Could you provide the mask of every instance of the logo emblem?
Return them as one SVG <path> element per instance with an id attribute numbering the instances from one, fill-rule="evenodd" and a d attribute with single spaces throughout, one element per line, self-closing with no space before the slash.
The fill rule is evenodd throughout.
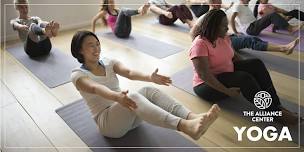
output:
<path id="1" fill-rule="evenodd" d="M 272 102 L 272 100 L 271 96 L 268 92 L 264 91 L 260 91 L 256 93 L 254 99 L 254 103 L 257 108 L 262 109 L 264 109 L 262 110 L 269 108 Z"/>

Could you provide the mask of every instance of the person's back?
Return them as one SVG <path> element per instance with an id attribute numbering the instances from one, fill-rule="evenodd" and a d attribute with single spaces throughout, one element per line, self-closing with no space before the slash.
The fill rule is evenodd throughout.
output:
<path id="1" fill-rule="evenodd" d="M 233 6 L 232 10 L 233 14 L 234 12 L 238 13 L 238 14 L 236 18 L 236 20 L 239 26 L 240 26 L 243 33 L 246 33 L 246 30 L 252 22 L 254 22 L 256 19 L 251 11 L 249 7 L 242 4 L 237 4 Z"/>

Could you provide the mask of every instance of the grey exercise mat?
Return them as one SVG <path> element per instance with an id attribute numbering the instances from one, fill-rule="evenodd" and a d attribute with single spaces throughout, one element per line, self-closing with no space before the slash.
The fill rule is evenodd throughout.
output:
<path id="1" fill-rule="evenodd" d="M 31 58 L 26 54 L 24 50 L 23 45 L 19 45 L 17 46 L 12 47 L 5 49 L 13 56 L 30 71 L 38 78 L 47 86 L 51 88 L 53 88 L 68 82 L 70 82 L 70 76 L 72 69 L 78 67 L 79 65 L 75 59 L 70 55 L 65 54 L 63 53 L 59 50 L 53 47 L 49 55 L 43 57 L 35 58 Z"/>
<path id="2" fill-rule="evenodd" d="M 304 66 L 303 62 L 300 62 L 282 57 L 277 56 L 266 53 L 262 51 L 256 51 L 248 49 L 241 49 L 243 50 L 239 51 L 240 55 L 244 57 L 245 58 L 258 58 L 262 60 L 268 68 L 272 69 L 271 70 L 279 72 L 296 78 L 304 79 Z M 299 65 L 301 69 L 299 72 Z"/>
<path id="3" fill-rule="evenodd" d="M 257 110 L 257 109 L 254 105 L 249 103 L 244 97 L 238 97 L 236 98 L 229 98 L 216 102 L 220 107 L 224 108 L 229 111 L 241 116 L 244 110 Z M 197 96 L 196 95 L 193 90 L 192 83 L 193 71 L 191 67 L 187 67 L 171 76 L 173 84 L 176 87 L 187 92 L 192 95 Z M 298 112 L 298 110 L 299 106 L 296 104 L 292 102 L 288 101 L 284 99 L 280 99 L 283 106 L 287 109 L 293 112 Z M 289 129 L 294 142 L 299 143 L 298 136 L 299 138 L 299 132 L 298 127 L 297 125 Z M 304 136 L 304 131 L 303 133 L 304 127 L 304 122 L 300 123 L 300 127 L 302 131 L 300 132 L 300 136 Z M 300 105 L 300 110 L 301 112 L 300 114 L 303 118 L 304 114 L 303 111 L 304 111 L 304 107 Z M 271 124 L 263 123 L 256 124 L 262 127 L 265 127 Z M 304 145 L 304 140 L 301 140 L 300 143 L 302 145 Z M 279 124 L 278 124 L 275 125 L 281 127 L 283 126 Z"/>
<path id="4" fill-rule="evenodd" d="M 120 43 L 136 50 L 147 54 L 157 58 L 164 58 L 171 55 L 175 54 L 186 49 L 170 44 L 164 42 L 156 39 L 151 38 L 132 32 L 130 36 L 127 38 L 119 38 L 115 36 L 112 32 L 106 32 L 100 33 L 100 32 L 96 35 L 103 37 L 101 38 L 106 38 Z"/>
<path id="5" fill-rule="evenodd" d="M 190 31 L 190 28 L 186 25 L 188 24 L 184 24 L 179 20 L 177 20 L 174 24 L 170 25 L 164 25 L 160 24 L 158 20 L 154 18 L 153 19 L 149 19 L 145 20 L 145 24 L 146 23 L 158 26 L 165 28 L 171 29 L 182 32 L 187 33 L 191 32 Z"/>
<path id="6" fill-rule="evenodd" d="M 91 116 L 91 114 L 87 106 L 83 100 L 79 100 L 60 108 L 56 110 L 58 114 L 83 141 L 95 152 L 118 152 L 122 151 L 157 152 L 182 152 L 187 151 L 202 152 L 203 150 L 195 144 L 178 133 L 172 130 L 162 128 L 150 125 L 150 124 L 143 122 L 138 128 L 134 129 L 121 138 L 117 139 L 104 137 L 99 132 L 96 124 Z M 136 148 L 136 150 L 133 149 Z"/>

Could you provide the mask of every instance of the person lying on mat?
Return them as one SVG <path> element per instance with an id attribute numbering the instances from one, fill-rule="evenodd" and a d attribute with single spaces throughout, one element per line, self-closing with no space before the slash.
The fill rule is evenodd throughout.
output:
<path id="1" fill-rule="evenodd" d="M 176 20 L 179 19 L 184 23 L 186 23 L 190 28 L 193 26 L 194 22 L 193 16 L 192 16 L 191 12 L 187 6 L 183 5 L 172 5 L 166 2 L 166 0 L 149 0 L 150 5 L 150 11 L 158 15 L 158 19 L 160 24 L 167 25 L 173 25 Z"/>
<path id="2" fill-rule="evenodd" d="M 298 44 L 300 39 L 299 37 L 289 43 L 284 45 L 272 43 L 264 41 L 259 38 L 255 36 L 246 35 L 240 34 L 231 34 L 229 35 L 231 42 L 232 46 L 235 51 L 239 51 L 240 49 L 249 48 L 255 50 L 262 51 L 281 52 L 288 55 L 292 53 L 295 48 Z M 191 28 L 190 33 L 192 40 L 196 39 L 193 33 L 197 33 L 201 29 L 200 25 L 202 25 L 202 20 L 203 22 L 204 14 L 197 19 L 195 24 L 193 28 Z M 215 9 L 221 9 L 220 5 L 214 5 L 217 4 L 221 4 L 221 0 L 209 0 L 210 4 L 210 10 Z"/>
<path id="3" fill-rule="evenodd" d="M 197 18 L 198 18 L 209 11 L 210 7 L 208 6 L 212 3 L 218 6 L 219 7 L 224 9 L 227 10 L 231 8 L 233 6 L 234 2 L 231 2 L 231 3 L 227 5 L 228 4 L 222 4 L 222 0 L 186 0 L 187 4 L 191 5 L 190 6 L 190 8 Z"/>
<path id="4" fill-rule="evenodd" d="M 284 18 L 288 21 L 293 18 L 295 18 L 301 21 L 303 21 L 304 19 L 304 14 L 303 12 L 296 9 L 289 11 L 283 9 L 272 5 L 273 4 L 268 3 L 268 0 L 257 0 L 254 10 L 254 16 L 257 17 L 263 17 L 275 12 L 278 13 Z M 277 28 L 275 25 L 272 30 L 275 32 Z"/>
<path id="5" fill-rule="evenodd" d="M 121 90 L 117 75 L 125 77 L 131 80 L 137 80 L 151 82 L 161 85 L 169 85 L 171 82 L 171 78 L 158 74 L 158 68 L 151 74 L 146 74 L 129 69 L 120 62 L 116 60 L 107 58 L 100 58 L 100 42 L 94 33 L 87 31 L 78 31 L 73 37 L 71 44 L 71 53 L 83 66 L 74 70 L 71 75 L 72 81 L 75 86 L 85 100 L 91 111 L 102 135 L 114 138 L 119 138 L 123 136 L 129 131 L 137 127 L 142 120 L 154 125 L 180 131 L 197 140 L 205 133 L 210 125 L 215 121 L 218 116 L 220 109 L 216 104 L 211 107 L 207 113 L 195 114 L 182 105 L 177 101 L 160 90 L 153 87 L 143 87 L 137 92 L 130 92 L 127 90 Z"/>
<path id="6" fill-rule="evenodd" d="M 48 55 L 50 53 L 52 46 L 50 39 L 50 38 L 55 37 L 57 36 L 59 28 L 59 24 L 56 22 L 52 21 L 50 22 L 42 21 L 39 17 L 35 16 L 28 16 L 29 10 L 28 0 L 14 0 L 14 5 L 19 15 L 19 17 L 10 21 L 11 26 L 12 25 L 13 29 L 18 31 L 19 36 L 20 40 L 24 43 L 24 49 L 27 55 L 31 57 L 36 57 Z"/>
<path id="7" fill-rule="evenodd" d="M 232 9 L 233 13 L 231 17 L 231 23 L 232 29 L 235 34 L 239 34 L 239 33 L 236 28 L 235 23 L 235 19 L 243 32 L 241 33 L 245 33 L 249 35 L 253 35 L 256 36 L 260 34 L 262 30 L 263 30 L 269 26 L 269 25 L 273 24 L 279 29 L 285 29 L 290 33 L 292 34 L 297 31 L 301 29 L 301 28 L 304 24 L 301 24 L 301 26 L 295 25 L 290 25 L 286 19 L 279 14 L 275 12 L 258 19 L 255 18 L 253 13 L 248 6 L 248 4 L 250 0 L 240 0 L 240 4 L 234 5 Z"/>
<path id="8" fill-rule="evenodd" d="M 116 36 L 120 38 L 126 38 L 130 35 L 132 27 L 131 20 L 131 16 L 137 15 L 139 14 L 143 15 L 146 14 L 150 6 L 148 3 L 143 5 L 137 9 L 130 9 L 124 8 L 120 9 L 116 8 L 115 1 L 113 0 L 102 0 L 102 4 L 100 9 L 96 16 L 93 17 L 92 22 L 92 30 L 95 34 L 95 29 L 96 21 L 100 19 L 102 19 L 103 23 L 107 26 L 111 26 L 110 27 L 112 31 L 115 35 Z"/>
<path id="9" fill-rule="evenodd" d="M 263 90 L 268 92 L 272 98 L 272 104 L 267 110 L 282 110 L 283 116 L 279 121 L 288 124 L 296 124 L 298 119 L 296 115 L 287 110 L 281 106 L 280 100 L 273 85 L 271 78 L 263 62 L 258 59 L 252 59 L 240 60 L 238 55 L 231 46 L 231 40 L 226 34 L 228 30 L 228 20 L 224 11 L 217 9 L 213 9 L 207 13 L 200 25 L 199 25 L 201 29 L 194 33 L 195 38 L 193 41 L 189 51 L 189 57 L 192 62 L 193 68 L 194 70 L 193 85 L 194 92 L 200 97 L 206 100 L 215 101 L 230 97 L 235 97 L 240 96 L 240 92 L 249 101 L 253 104 L 253 99 L 256 93 Z"/>

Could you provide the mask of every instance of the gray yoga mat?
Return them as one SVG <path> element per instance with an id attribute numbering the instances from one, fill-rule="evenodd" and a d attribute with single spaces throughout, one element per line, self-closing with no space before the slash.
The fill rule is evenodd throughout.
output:
<path id="1" fill-rule="evenodd" d="M 156 39 L 151 38 L 138 34 L 137 34 L 134 32 L 131 33 L 130 37 L 126 38 L 119 38 L 115 36 L 112 32 L 104 32 L 102 33 L 97 33 L 97 35 L 103 37 L 101 38 L 106 38 L 120 43 L 136 50 L 147 54 L 157 58 L 164 58 L 171 55 L 175 54 L 181 51 L 185 50 L 185 48 L 181 48 L 181 47 L 170 44 L 167 43 Z"/>
<path id="2" fill-rule="evenodd" d="M 165 28 L 171 29 L 182 32 L 187 33 L 191 32 L 190 31 L 190 29 L 187 24 L 183 24 L 180 20 L 177 20 L 174 24 L 170 25 L 163 25 L 159 23 L 158 19 L 155 18 L 151 19 L 153 18 L 145 20 L 145 23 L 154 25 L 159 26 Z"/>
<path id="3" fill-rule="evenodd" d="M 60 108 L 55 111 L 83 141 L 95 152 L 119 152 L 124 151 L 153 152 L 182 152 L 186 151 L 201 152 L 204 150 L 181 135 L 175 131 L 154 126 L 144 122 L 137 128 L 132 130 L 122 137 L 117 139 L 104 137 L 100 134 L 96 125 L 87 106 L 83 100 L 79 100 Z"/>
<path id="4" fill-rule="evenodd" d="M 280 73 L 288 75 L 293 77 L 298 78 L 303 80 L 304 78 L 304 66 L 303 62 L 300 62 L 282 57 L 277 56 L 266 53 L 262 51 L 256 51 L 248 49 L 241 49 L 243 50 L 239 51 L 240 55 L 245 58 L 258 58 L 262 60 L 267 67 L 274 71 L 280 72 Z M 300 70 L 299 72 L 299 68 L 301 68 Z"/>
<path id="5" fill-rule="evenodd" d="M 233 98 L 229 98 L 219 101 L 215 102 L 221 107 L 224 108 L 224 109 L 242 117 L 243 117 L 243 111 L 253 110 L 256 111 L 257 109 L 254 105 L 248 102 L 245 98 L 241 96 L 242 97 Z M 173 83 L 174 86 L 191 94 L 195 96 L 198 96 L 194 93 L 193 89 L 192 82 L 193 75 L 193 71 L 191 67 L 187 67 L 171 76 Z M 301 143 L 299 144 L 304 145 L 304 140 L 300 140 L 300 142 L 298 138 L 299 136 L 298 124 L 294 126 L 289 128 L 292 137 L 294 142 L 297 143 Z M 290 111 L 298 113 L 298 109 L 299 107 L 298 105 L 292 102 L 288 101 L 284 99 L 280 99 L 283 106 L 284 107 Z M 304 137 L 304 122 L 300 123 L 300 127 L 302 131 L 300 133 L 300 137 Z M 265 127 L 271 125 L 275 125 L 272 123 L 256 123 L 261 127 Z M 303 110 L 304 112 L 304 107 L 300 105 L 300 111 L 301 111 L 300 115 L 303 117 L 304 115 Z M 282 125 L 276 123 L 275 126 L 277 126 L 279 131 L 282 129 Z M 247 118 L 248 117 L 245 118 L 249 120 L 247 121 L 251 121 L 249 117 Z M 211 101 L 209 102 L 213 102 L 215 101 Z"/>
<path id="6" fill-rule="evenodd" d="M 47 86 L 51 88 L 53 88 L 66 83 L 70 82 L 70 76 L 72 69 L 73 69 L 79 66 L 79 63 L 70 55 L 66 55 L 68 54 L 61 53 L 61 51 L 53 47 L 49 55 L 43 57 L 35 58 L 31 58 L 26 54 L 24 50 L 23 45 L 19 45 L 17 46 L 12 47 L 5 49 L 13 56 L 30 71 L 38 78 Z"/>

